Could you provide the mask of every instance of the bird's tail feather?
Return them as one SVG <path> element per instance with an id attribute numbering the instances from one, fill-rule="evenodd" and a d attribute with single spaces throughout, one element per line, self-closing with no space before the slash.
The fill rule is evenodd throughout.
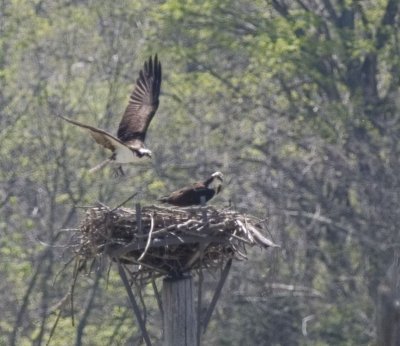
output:
<path id="1" fill-rule="evenodd" d="M 99 170 L 103 168 L 112 161 L 111 159 L 107 159 L 105 160 L 99 164 L 89 170 L 89 173 L 93 173 L 98 171 Z"/>
<path id="2" fill-rule="evenodd" d="M 164 196 L 158 199 L 158 201 L 162 203 L 167 203 L 168 201 L 168 197 L 166 196 Z"/>

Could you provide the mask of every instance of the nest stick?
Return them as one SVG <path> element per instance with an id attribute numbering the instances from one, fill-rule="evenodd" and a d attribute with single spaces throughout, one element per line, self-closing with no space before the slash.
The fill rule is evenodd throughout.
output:
<path id="1" fill-rule="evenodd" d="M 207 330 L 208 324 L 217 302 L 220 295 L 225 282 L 230 270 L 232 262 L 232 261 L 231 257 L 227 262 L 221 274 L 221 276 L 220 281 L 219 281 L 217 286 L 210 304 L 207 310 L 202 324 L 203 328 L 203 334 Z"/>
<path id="2" fill-rule="evenodd" d="M 141 314 L 139 307 L 134 296 L 130 285 L 124 269 L 122 265 L 118 259 L 117 258 L 117 262 L 120 276 L 126 289 L 129 299 L 139 324 L 142 334 L 144 340 L 147 346 L 151 346 L 152 344 L 145 325 L 143 320 Z"/>
<path id="3" fill-rule="evenodd" d="M 136 196 L 138 195 L 138 192 L 135 192 L 135 193 L 121 203 L 116 207 L 110 211 L 112 212 L 118 209 L 119 208 L 120 208 L 135 197 Z"/>
<path id="4" fill-rule="evenodd" d="M 164 313 L 163 308 L 161 297 L 155 281 L 154 276 L 151 280 L 152 286 L 156 299 L 160 312 L 160 313 L 162 317 Z"/>
<path id="5" fill-rule="evenodd" d="M 152 275 L 164 275 L 169 272 L 176 273 L 181 273 L 201 268 L 215 268 L 230 258 L 240 259 L 245 257 L 247 246 L 259 245 L 263 247 L 272 247 L 276 245 L 261 234 L 259 219 L 248 215 L 244 215 L 229 209 L 220 210 L 207 206 L 185 208 L 153 206 L 141 206 L 137 203 L 134 209 L 122 207 L 110 208 L 102 204 L 85 211 L 85 216 L 75 236 L 71 238 L 70 248 L 74 251 L 76 256 L 82 259 L 82 263 L 90 263 L 94 260 L 98 261 L 106 254 L 114 260 L 119 259 L 132 266 L 132 277 L 137 278 L 142 282 L 146 280 L 151 280 Z"/>
<path id="6" fill-rule="evenodd" d="M 142 254 L 139 258 L 138 261 L 140 262 L 146 254 L 151 243 L 153 229 L 154 227 L 154 220 L 152 216 L 150 214 L 151 220 L 150 231 L 149 231 L 147 243 L 144 250 Z"/>

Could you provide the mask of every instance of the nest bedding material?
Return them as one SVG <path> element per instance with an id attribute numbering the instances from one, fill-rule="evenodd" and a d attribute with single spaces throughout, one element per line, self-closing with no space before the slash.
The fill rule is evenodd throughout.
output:
<path id="1" fill-rule="evenodd" d="M 172 208 L 156 206 L 146 206 L 141 208 L 138 216 L 135 209 L 122 208 L 112 209 L 102 205 L 87 210 L 78 232 L 76 251 L 82 261 L 87 261 L 101 255 L 106 254 L 114 260 L 118 259 L 123 263 L 136 265 L 133 269 L 132 274 L 157 272 L 161 274 L 180 274 L 193 269 L 218 267 L 228 258 L 246 259 L 246 247 L 257 245 L 264 247 L 274 247 L 278 246 L 260 233 L 262 221 L 254 217 L 240 214 L 229 209 L 219 210 L 209 206 L 188 208 Z"/>

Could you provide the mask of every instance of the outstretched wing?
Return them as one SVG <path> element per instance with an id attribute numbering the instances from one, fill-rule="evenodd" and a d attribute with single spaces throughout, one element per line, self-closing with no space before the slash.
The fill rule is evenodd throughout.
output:
<path id="1" fill-rule="evenodd" d="M 135 87 L 131 95 L 129 102 L 118 128 L 117 136 L 121 141 L 125 143 L 129 141 L 143 143 L 145 139 L 147 129 L 159 105 L 159 100 L 160 88 L 162 77 L 161 63 L 158 60 L 157 54 L 153 60 L 151 56 L 148 61 L 145 62 L 144 67 L 140 72 L 139 77 L 136 82 Z"/>
<path id="2" fill-rule="evenodd" d="M 89 125 L 84 124 L 74 120 L 72 120 L 63 116 L 59 115 L 59 117 L 68 122 L 72 124 L 88 130 L 91 135 L 97 143 L 110 150 L 113 151 L 119 146 L 125 146 L 125 144 L 123 143 L 117 138 L 103 130 L 94 127 Z"/>

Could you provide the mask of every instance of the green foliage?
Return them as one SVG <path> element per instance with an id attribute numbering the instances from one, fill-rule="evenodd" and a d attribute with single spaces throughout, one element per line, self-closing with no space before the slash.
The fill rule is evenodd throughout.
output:
<path id="1" fill-rule="evenodd" d="M 392 259 L 392 250 L 398 242 L 398 147 L 400 64 L 398 40 L 399 9 L 388 11 L 389 0 L 369 1 L 194 1 L 36 1 L 14 0 L 0 4 L 0 83 L 6 87 L 0 89 L 0 253 L 2 257 L 0 344 L 26 345 L 46 343 L 59 311 L 51 310 L 66 294 L 71 284 L 71 272 L 61 270 L 72 254 L 62 247 L 71 235 L 63 229 L 76 228 L 83 211 L 75 208 L 100 201 L 115 206 L 137 191 L 142 204 L 152 203 L 161 195 L 219 169 L 228 177 L 224 191 L 213 203 L 220 207 L 228 205 L 266 219 L 272 236 L 282 247 L 281 251 L 262 253 L 251 250 L 249 261 L 235 265 L 203 343 L 219 345 L 267 344 L 276 345 L 351 345 L 371 344 L 375 336 L 375 305 L 377 288 Z M 115 132 L 140 67 L 147 56 L 157 52 L 163 64 L 163 81 L 160 107 L 150 127 L 146 141 L 154 154 L 152 161 L 127 168 L 127 176 L 115 180 L 109 167 L 93 176 L 87 171 L 110 154 L 98 147 L 86 133 L 56 118 L 58 113 Z M 83 275 L 76 287 L 74 311 L 76 326 L 71 326 L 71 310 L 64 308 L 50 344 L 119 345 L 134 344 L 140 337 L 114 267 L 110 272 L 109 283 L 105 285 L 106 270 L 102 268 L 102 278 Z M 160 339 L 159 319 L 154 298 L 147 292 L 152 339 Z M 307 333 L 301 328 L 307 320 Z"/>

